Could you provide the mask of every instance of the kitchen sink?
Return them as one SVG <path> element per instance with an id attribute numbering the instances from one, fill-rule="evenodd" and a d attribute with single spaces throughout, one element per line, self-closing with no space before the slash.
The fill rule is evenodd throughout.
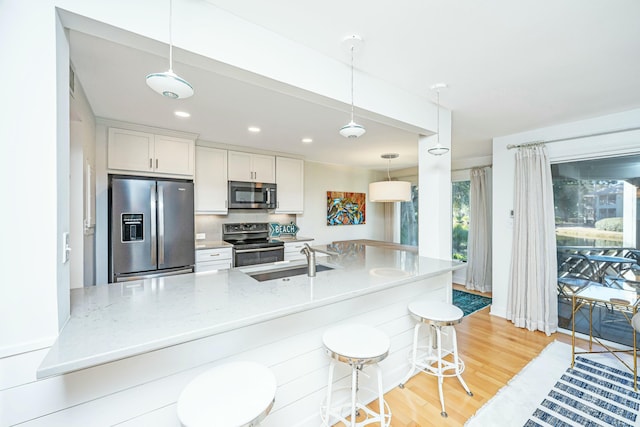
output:
<path id="1" fill-rule="evenodd" d="M 305 265 L 299 266 L 279 269 L 258 271 L 249 273 L 245 273 L 253 278 L 261 282 L 271 280 L 301 275 L 306 275 L 308 271 L 308 267 Z M 317 264 L 316 267 L 316 272 L 319 272 L 333 269 L 333 267 Z"/>

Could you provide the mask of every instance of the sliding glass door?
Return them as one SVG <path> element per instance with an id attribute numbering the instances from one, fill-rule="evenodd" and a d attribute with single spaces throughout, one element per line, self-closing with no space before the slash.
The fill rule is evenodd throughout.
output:
<path id="1" fill-rule="evenodd" d="M 636 292 L 640 289 L 640 252 L 637 245 L 640 240 L 640 226 L 638 214 L 640 207 L 640 156 L 634 155 L 552 164 L 557 241 L 559 326 L 571 330 L 572 311 L 571 306 L 573 293 L 587 286 L 601 286 L 627 289 Z M 632 343 L 633 332 L 623 314 L 602 303 L 593 310 L 593 330 L 602 338 L 627 345 Z M 589 315 L 585 308 L 576 314 L 576 330 L 583 333 L 589 333 Z"/>

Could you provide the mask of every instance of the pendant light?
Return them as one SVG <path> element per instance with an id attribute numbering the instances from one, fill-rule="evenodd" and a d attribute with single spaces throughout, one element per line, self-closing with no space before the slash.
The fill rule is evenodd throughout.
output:
<path id="1" fill-rule="evenodd" d="M 351 119 L 349 123 L 339 129 L 340 134 L 345 137 L 350 138 L 357 138 L 361 136 L 366 132 L 365 128 L 354 121 L 354 69 L 353 65 L 354 53 L 356 49 L 362 42 L 361 36 L 353 35 L 344 39 L 344 43 L 348 46 L 351 56 Z"/>
<path id="2" fill-rule="evenodd" d="M 173 57 L 172 52 L 173 48 L 172 43 L 172 0 L 169 0 L 169 69 L 164 72 L 150 74 L 146 76 L 147 85 L 156 92 L 166 97 L 173 99 L 183 99 L 192 96 L 194 93 L 193 87 L 185 80 L 174 73 L 172 67 Z"/>
<path id="3" fill-rule="evenodd" d="M 441 145 L 440 140 L 440 125 L 439 116 L 440 111 L 439 96 L 440 90 L 449 87 L 444 83 L 439 83 L 431 86 L 431 89 L 436 91 L 437 95 L 437 142 L 435 146 L 427 150 L 430 154 L 438 156 L 445 154 L 449 152 L 449 148 Z"/>
<path id="4" fill-rule="evenodd" d="M 389 170 L 391 160 L 400 156 L 396 153 L 381 154 L 381 158 L 388 160 L 387 171 L 388 180 L 386 181 L 374 182 L 369 184 L 369 200 L 372 202 L 388 202 L 411 201 L 411 183 L 406 181 L 391 181 Z"/>

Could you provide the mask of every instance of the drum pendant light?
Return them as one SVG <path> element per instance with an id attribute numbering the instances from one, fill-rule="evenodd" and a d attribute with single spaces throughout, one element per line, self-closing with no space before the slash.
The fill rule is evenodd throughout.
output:
<path id="1" fill-rule="evenodd" d="M 381 158 L 388 160 L 387 171 L 388 180 L 386 181 L 374 182 L 369 184 L 369 200 L 372 202 L 388 202 L 411 201 L 411 183 L 406 181 L 391 181 L 389 170 L 391 160 L 400 156 L 396 153 L 381 154 Z"/>
<path id="2" fill-rule="evenodd" d="M 344 39 L 344 42 L 349 48 L 351 56 L 351 119 L 349 123 L 339 129 L 340 134 L 345 137 L 350 138 L 357 138 L 361 136 L 366 132 L 365 128 L 354 121 L 354 86 L 353 82 L 354 70 L 353 63 L 354 53 L 356 49 L 362 42 L 361 36 L 353 35 Z"/>
<path id="3" fill-rule="evenodd" d="M 444 83 L 439 83 L 431 86 L 431 89 L 436 91 L 437 95 L 437 142 L 435 146 L 427 150 L 430 154 L 438 156 L 445 154 L 449 152 L 449 148 L 441 145 L 439 135 L 440 137 L 440 129 L 439 114 L 440 110 L 439 97 L 440 90 L 449 87 Z"/>
<path id="4" fill-rule="evenodd" d="M 173 72 L 172 65 L 173 58 L 172 53 L 173 48 L 172 43 L 172 0 L 169 0 L 169 68 L 166 72 L 152 73 L 146 76 L 147 85 L 156 92 L 166 97 L 173 99 L 183 99 L 192 96 L 194 93 L 193 87 L 185 80 Z"/>

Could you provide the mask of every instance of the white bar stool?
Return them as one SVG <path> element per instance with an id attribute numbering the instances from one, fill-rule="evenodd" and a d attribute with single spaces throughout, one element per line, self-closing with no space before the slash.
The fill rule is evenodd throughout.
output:
<path id="1" fill-rule="evenodd" d="M 447 418 L 442 387 L 444 378 L 456 376 L 469 396 L 474 396 L 461 376 L 465 368 L 464 362 L 458 357 L 456 334 L 454 325 L 460 323 L 464 315 L 463 311 L 454 305 L 445 302 L 423 300 L 410 303 L 408 307 L 409 313 L 419 321 L 414 328 L 414 335 L 411 360 L 412 366 L 408 374 L 399 386 L 403 388 L 407 381 L 413 376 L 416 371 L 421 371 L 438 377 L 439 396 L 442 410 L 441 415 Z M 419 347 L 419 330 L 422 325 L 429 325 L 431 329 L 428 347 Z M 452 349 L 444 349 L 442 343 L 442 336 L 443 328 L 445 333 L 450 333 Z M 453 354 L 453 361 L 445 360 L 445 356 Z M 435 343 L 432 341 L 435 333 Z"/>
<path id="2" fill-rule="evenodd" d="M 321 408 L 321 415 L 323 422 L 323 426 L 331 426 L 338 421 L 331 422 L 332 416 L 346 425 L 354 427 L 377 423 L 382 427 L 389 427 L 391 420 L 391 411 L 384 398 L 384 391 L 382 383 L 382 373 L 377 363 L 386 358 L 390 348 L 390 341 L 387 335 L 381 331 L 373 327 L 361 324 L 346 324 L 331 328 L 323 333 L 323 343 L 327 353 L 331 359 L 326 400 Z M 368 408 L 358 400 L 359 382 L 359 374 L 365 365 L 370 365 L 376 368 L 377 374 L 379 409 L 377 413 Z M 336 361 L 348 364 L 352 371 L 351 376 L 350 401 L 340 402 L 333 406 L 333 380 Z M 362 414 L 366 416 L 364 420 L 357 422 L 356 417 Z M 350 420 L 346 420 L 345 413 L 349 407 Z"/>
<path id="3" fill-rule="evenodd" d="M 274 403 L 277 384 L 275 376 L 270 369 L 258 363 L 245 361 L 226 363 L 215 367 L 199 375 L 190 382 L 181 393 L 177 403 L 177 413 L 181 425 L 191 427 L 205 426 L 232 427 L 257 426 L 269 413 Z"/>

